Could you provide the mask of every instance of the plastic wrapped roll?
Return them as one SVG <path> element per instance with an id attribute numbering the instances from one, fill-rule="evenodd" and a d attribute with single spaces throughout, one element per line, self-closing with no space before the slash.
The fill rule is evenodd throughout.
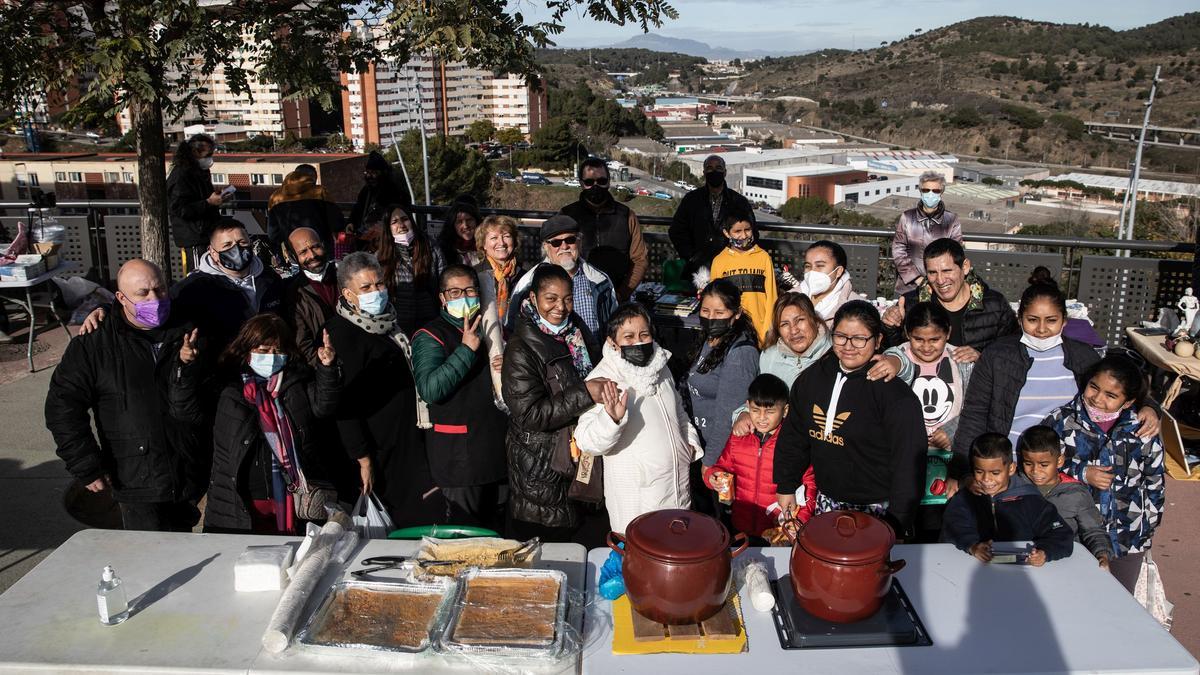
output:
<path id="1" fill-rule="evenodd" d="M 269 653 L 277 654 L 286 650 L 294 633 L 302 612 L 312 592 L 324 574 L 332 556 L 333 550 L 345 531 L 351 524 L 349 516 L 341 512 L 335 512 L 321 529 L 320 533 L 294 575 L 288 587 L 283 593 L 263 635 L 262 644 Z"/>
<path id="2" fill-rule="evenodd" d="M 771 610 L 775 604 L 775 599 L 770 587 L 765 565 L 759 561 L 748 561 L 744 568 L 744 576 L 746 593 L 749 597 L 753 606 L 757 611 L 764 612 Z"/>

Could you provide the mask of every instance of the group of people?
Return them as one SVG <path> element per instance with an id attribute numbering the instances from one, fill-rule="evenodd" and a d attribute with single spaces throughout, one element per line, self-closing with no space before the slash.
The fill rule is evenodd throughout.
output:
<path id="1" fill-rule="evenodd" d="M 119 269 L 115 305 L 89 319 L 53 374 L 45 418 L 69 471 L 91 491 L 112 490 L 127 528 L 191 530 L 203 496 L 206 531 L 292 533 L 332 504 L 377 494 L 398 526 L 449 523 L 483 526 L 512 537 L 595 544 L 608 529 L 621 532 L 640 514 L 663 508 L 692 508 L 715 516 L 764 543 L 818 513 L 848 508 L 877 514 L 909 541 L 948 541 L 986 562 L 993 541 L 1033 540 L 1032 564 L 1068 555 L 1076 537 L 1130 589 L 1163 509 L 1163 453 L 1158 438 L 1159 413 L 1136 366 L 1065 336 L 1066 298 L 1045 270 L 1037 270 L 1016 309 L 972 269 L 953 217 L 938 200 L 945 182 L 923 176 L 921 204 L 900 218 L 896 254 L 918 258 L 897 267 L 902 295 L 883 312 L 854 294 L 843 247 L 831 240 L 808 244 L 800 280 L 775 266 L 758 241 L 757 224 L 745 198 L 724 185 L 724 164 L 717 155 L 705 162 L 705 184 L 684 197 L 669 233 L 680 257 L 698 278 L 700 340 L 674 373 L 648 310 L 630 298 L 646 273 L 648 254 L 635 213 L 612 197 L 605 163 L 590 158 L 580 167 L 581 198 L 541 224 L 541 260 L 523 268 L 516 220 L 482 214 L 466 197 L 448 208 L 434 237 L 395 193 L 386 162 L 368 160 L 363 191 L 348 224 L 334 218 L 311 174 L 299 166 L 268 213 L 271 255 L 256 255 L 244 225 L 225 217 L 200 222 L 203 244 L 177 236 L 192 214 L 219 207 L 220 195 L 195 178 L 171 194 L 204 195 L 204 206 L 171 203 L 178 244 L 189 248 L 196 269 L 168 289 L 161 271 L 145 260 L 130 260 Z M 191 140 L 187 171 L 201 171 L 212 142 Z M 351 233 L 358 249 L 334 261 L 332 239 Z M 276 254 L 296 271 L 288 277 L 272 268 Z"/>

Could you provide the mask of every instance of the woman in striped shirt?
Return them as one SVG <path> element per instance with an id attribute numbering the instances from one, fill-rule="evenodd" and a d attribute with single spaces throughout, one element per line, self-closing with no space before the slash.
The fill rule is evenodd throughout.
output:
<path id="1" fill-rule="evenodd" d="M 1066 322 L 1066 298 L 1046 269 L 1040 266 L 1034 272 L 1019 304 L 1018 317 L 1023 333 L 998 339 L 984 350 L 976 366 L 969 384 L 953 445 L 956 474 L 966 477 L 968 451 L 976 437 L 987 432 L 1007 434 L 1014 443 L 1024 430 L 1039 423 L 1050 413 L 1073 400 L 1084 384 L 1083 375 L 1100 358 L 1090 346 L 1061 334 Z M 1158 434 L 1159 417 L 1155 409 L 1148 406 L 1138 411 L 1139 437 L 1148 438 Z"/>

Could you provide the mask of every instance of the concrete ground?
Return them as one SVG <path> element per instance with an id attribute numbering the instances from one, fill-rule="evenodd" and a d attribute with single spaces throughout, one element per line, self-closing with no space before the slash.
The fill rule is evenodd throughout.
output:
<path id="1" fill-rule="evenodd" d="M 61 461 L 55 456 L 53 440 L 44 426 L 43 407 L 50 376 L 67 340 L 61 329 L 56 329 L 39 335 L 40 352 L 34 359 L 39 371 L 28 374 L 23 346 L 0 345 L 0 471 L 0 493 L 5 501 L 0 511 L 0 593 L 9 587 L 82 526 L 65 513 L 61 501 L 70 479 Z M 1166 517 L 1155 539 L 1154 554 L 1164 579 L 1168 597 L 1175 605 L 1173 635 L 1195 656 L 1200 657 L 1200 539 L 1196 535 L 1196 517 L 1200 512 L 1200 481 L 1186 482 L 1168 479 Z"/>

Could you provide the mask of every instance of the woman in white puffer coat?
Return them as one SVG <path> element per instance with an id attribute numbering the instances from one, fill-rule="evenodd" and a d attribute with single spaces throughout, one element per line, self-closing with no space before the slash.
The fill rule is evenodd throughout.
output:
<path id="1" fill-rule="evenodd" d="M 640 305 L 629 303 L 618 308 L 610 319 L 602 359 L 586 379 L 606 378 L 612 382 L 606 387 L 602 402 L 580 416 L 574 434 L 576 444 L 581 452 L 603 456 L 604 494 L 612 531 L 623 534 L 628 523 L 642 513 L 669 508 L 691 508 L 689 465 L 704 455 L 699 436 L 685 411 L 667 364 L 670 354 L 654 342 L 649 315 Z"/>

